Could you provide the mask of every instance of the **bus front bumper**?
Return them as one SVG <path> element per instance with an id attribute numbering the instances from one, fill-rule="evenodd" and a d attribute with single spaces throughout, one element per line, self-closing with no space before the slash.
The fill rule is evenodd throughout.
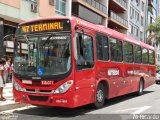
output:
<path id="1" fill-rule="evenodd" d="M 14 89 L 13 90 L 13 94 L 15 102 L 30 104 L 36 105 L 39 106 L 54 106 L 63 107 L 72 108 L 76 107 L 74 103 L 73 97 L 74 93 L 72 91 L 64 93 L 65 94 L 41 94 L 35 93 L 37 94 L 33 93 L 35 94 L 25 92 L 21 92 Z"/>

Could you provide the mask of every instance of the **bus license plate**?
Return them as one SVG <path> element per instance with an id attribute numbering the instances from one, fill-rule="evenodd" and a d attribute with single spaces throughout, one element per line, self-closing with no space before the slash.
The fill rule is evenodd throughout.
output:
<path id="1" fill-rule="evenodd" d="M 41 85 L 53 85 L 54 83 L 54 81 L 41 81 Z"/>

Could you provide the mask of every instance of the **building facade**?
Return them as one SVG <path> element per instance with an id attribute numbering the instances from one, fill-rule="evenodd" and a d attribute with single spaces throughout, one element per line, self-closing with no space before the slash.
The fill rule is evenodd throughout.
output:
<path id="1" fill-rule="evenodd" d="M 4 43 L 5 47 L 4 51 L 0 50 L 0 56 L 3 56 L 3 53 L 7 53 L 7 55 L 11 55 L 12 57 L 13 49 L 13 41 L 8 38 L 7 35 L 10 34 L 14 34 L 16 29 L 16 26 L 22 21 L 36 18 L 40 17 L 55 16 L 76 16 L 82 19 L 89 21 L 93 23 L 102 25 L 113 29 L 126 34 L 136 39 L 141 41 L 146 42 L 146 36 L 147 38 L 146 30 L 146 26 L 150 23 L 154 21 L 157 16 L 157 10 L 158 10 L 156 2 L 158 2 L 158 0 L 4 0 L 0 0 L 0 41 L 1 49 L 3 46 L 3 39 L 5 36 Z M 150 9 L 151 8 L 147 6 L 153 6 L 151 7 L 155 9 L 153 11 L 149 11 Z"/>

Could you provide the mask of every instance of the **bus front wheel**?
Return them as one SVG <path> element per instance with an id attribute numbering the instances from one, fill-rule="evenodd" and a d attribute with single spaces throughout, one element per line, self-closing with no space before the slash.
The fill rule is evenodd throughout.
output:
<path id="1" fill-rule="evenodd" d="M 101 82 L 98 86 L 96 93 L 96 100 L 94 104 L 95 109 L 96 108 L 100 108 L 103 107 L 103 106 L 105 102 L 105 89 L 103 84 Z"/>

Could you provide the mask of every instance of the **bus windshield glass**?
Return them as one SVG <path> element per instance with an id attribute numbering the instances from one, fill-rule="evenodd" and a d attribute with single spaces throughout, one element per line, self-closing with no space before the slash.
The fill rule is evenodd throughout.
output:
<path id="1" fill-rule="evenodd" d="M 44 36 L 44 33 L 43 36 L 36 36 L 28 37 L 24 35 L 23 36 L 23 37 L 16 38 L 15 45 L 15 51 L 14 68 L 14 72 L 19 75 L 23 76 L 41 76 L 46 77 L 56 75 L 63 74 L 69 71 L 71 67 L 71 37 L 69 34 L 63 35 L 60 34 L 58 35 L 53 34 Z"/>
<path id="2" fill-rule="evenodd" d="M 16 31 L 16 36 L 14 44 L 15 53 L 14 64 L 14 71 L 15 75 L 21 76 L 23 78 L 27 78 L 40 77 L 44 79 L 50 79 L 57 78 L 58 75 L 63 76 L 67 74 L 70 70 L 71 66 L 71 25 L 70 20 L 66 19 L 50 19 L 46 20 L 39 20 L 35 21 L 27 22 L 23 24 L 19 25 Z"/>

